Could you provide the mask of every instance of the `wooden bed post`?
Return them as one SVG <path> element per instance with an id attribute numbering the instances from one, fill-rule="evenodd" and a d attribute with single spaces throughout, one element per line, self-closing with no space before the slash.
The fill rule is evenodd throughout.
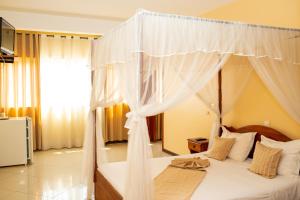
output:
<path id="1" fill-rule="evenodd" d="M 97 114 L 96 109 L 92 111 L 93 117 L 93 122 L 94 132 L 93 130 L 94 134 L 94 150 L 93 155 L 94 153 L 93 157 L 94 155 L 94 182 L 96 182 L 96 172 L 98 168 L 97 163 L 97 143 L 96 122 L 97 116 L 96 116 Z"/>
<path id="2" fill-rule="evenodd" d="M 93 155 L 94 159 L 94 184 L 96 181 L 96 172 L 98 168 L 97 163 L 97 144 L 96 127 L 97 111 L 96 107 L 93 111 L 92 109 L 93 120 L 93 124 L 92 125 L 93 129 L 94 145 Z M 91 86 L 93 87 L 95 73 L 93 70 L 91 73 Z M 94 193 L 95 191 L 95 186 L 94 188 Z"/>
<path id="3" fill-rule="evenodd" d="M 93 134 L 94 140 L 94 150 L 93 154 L 94 158 L 94 194 L 95 200 L 121 200 L 123 199 L 121 195 L 118 192 L 111 184 L 103 175 L 102 173 L 98 171 L 97 158 L 97 136 L 96 127 L 97 113 L 97 109 L 96 109 L 92 111 L 93 117 L 93 124 L 94 130 L 93 128 L 94 136 Z M 99 135 L 99 137 L 104 137 L 101 135 Z"/>
<path id="4" fill-rule="evenodd" d="M 218 73 L 218 106 L 220 114 L 220 118 L 219 121 L 221 126 L 222 124 L 222 69 L 220 69 Z M 220 126 L 219 131 L 219 135 L 220 137 L 222 132 L 220 131 L 222 130 Z"/>

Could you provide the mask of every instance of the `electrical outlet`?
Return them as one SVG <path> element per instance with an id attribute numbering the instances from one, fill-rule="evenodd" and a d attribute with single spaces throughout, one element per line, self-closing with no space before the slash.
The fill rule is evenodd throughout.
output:
<path id="1" fill-rule="evenodd" d="M 270 121 L 269 120 L 265 120 L 264 122 L 263 120 L 263 125 L 269 127 L 270 125 Z"/>

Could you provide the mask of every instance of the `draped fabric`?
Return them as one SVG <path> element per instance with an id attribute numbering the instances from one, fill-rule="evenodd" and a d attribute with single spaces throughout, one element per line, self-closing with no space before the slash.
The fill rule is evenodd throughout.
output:
<path id="1" fill-rule="evenodd" d="M 158 114 L 162 112 L 198 91 L 216 74 L 224 62 L 228 59 L 228 55 L 222 56 L 216 53 L 212 53 L 207 56 L 204 53 L 198 52 L 187 55 L 177 56 L 170 56 L 164 59 L 137 54 L 136 63 L 143 62 L 144 69 L 140 68 L 138 64 L 131 63 L 118 65 L 114 68 L 110 67 L 101 67 L 93 71 L 98 78 L 94 78 L 95 94 L 92 94 L 92 108 L 96 105 L 109 106 L 112 102 L 116 102 L 121 99 L 118 93 L 123 95 L 131 110 L 127 115 L 128 119 L 126 125 L 129 130 L 128 157 L 127 156 L 128 163 L 127 194 L 126 199 L 151 199 L 152 195 L 151 190 L 151 180 L 149 172 L 150 168 L 149 158 L 152 156 L 146 121 L 146 116 L 150 116 Z M 106 70 L 110 70 L 117 75 L 113 77 L 121 77 L 121 74 L 126 74 L 126 79 L 124 76 L 115 82 L 114 89 L 110 90 L 105 93 L 105 84 L 110 82 L 110 76 L 105 76 Z M 86 138 L 85 151 L 86 162 L 94 163 L 93 156 L 92 144 L 87 144 L 92 138 Z M 92 166 L 85 166 L 84 171 L 86 175 L 94 173 Z M 97 155 L 100 155 L 104 150 L 103 142 L 100 142 L 100 146 Z M 97 102 L 93 102 L 95 96 L 109 97 L 106 99 L 95 99 Z M 87 132 L 86 137 L 94 135 Z M 138 188 L 134 187 L 128 187 L 137 184 Z M 189 70 L 186 70 L 185 66 L 190 66 Z M 144 163 L 144 167 L 140 167 L 140 163 Z M 136 77 L 137 72 L 142 75 Z M 100 133 L 99 139 L 103 139 Z M 95 81 L 102 84 L 95 84 Z M 154 83 L 154 77 L 157 77 Z"/>
<path id="2" fill-rule="evenodd" d="M 248 58 L 258 75 L 262 80 L 263 82 L 280 104 L 294 120 L 300 124 L 300 103 L 299 105 L 300 99 L 300 66 L 292 64 L 287 62 L 267 59 L 263 58 L 259 59 Z"/>
<path id="3" fill-rule="evenodd" d="M 266 26 L 252 25 L 237 22 L 233 23 L 226 21 L 215 20 L 158 13 L 141 10 L 138 13 L 106 35 L 100 40 L 101 46 L 97 54 L 99 62 L 94 67 L 100 66 L 105 64 L 126 63 L 134 59 L 133 53 L 142 52 L 154 57 L 163 57 L 172 55 L 185 54 L 199 51 L 209 53 L 209 52 L 228 53 L 240 56 L 261 57 L 266 57 L 278 60 L 284 60 L 296 64 L 300 64 L 299 45 L 299 31 L 292 29 L 274 28 Z"/>
<path id="4" fill-rule="evenodd" d="M 104 121 L 105 125 L 104 126 L 104 140 L 105 142 L 114 141 L 123 141 L 128 139 L 128 130 L 123 126 L 125 126 L 126 118 L 126 114 L 129 110 L 129 108 L 126 104 L 120 103 L 121 104 L 116 104 L 111 106 L 104 109 L 104 117 L 105 115 Z"/>
<path id="5" fill-rule="evenodd" d="M 231 55 L 242 56 L 255 59 L 260 62 L 264 59 L 286 63 L 299 66 L 300 52 L 297 40 L 300 30 L 285 29 L 218 21 L 173 15 L 156 13 L 145 11 L 141 11 L 98 41 L 94 43 L 93 54 L 93 65 L 94 75 L 89 126 L 87 127 L 84 154 L 86 158 L 84 165 L 85 173 L 88 177 L 88 186 L 92 186 L 93 167 L 95 162 L 93 156 L 94 139 L 92 112 L 97 106 L 105 107 L 125 100 L 130 108 L 131 112 L 127 114 L 127 121 L 125 127 L 129 129 L 129 138 L 127 162 L 128 167 L 124 200 L 152 200 L 152 181 L 150 177 L 151 167 L 150 161 L 151 152 L 146 121 L 146 117 L 161 113 L 182 101 L 190 96 L 200 92 L 215 78 L 218 72 Z M 207 98 L 205 94 L 203 100 L 219 115 L 215 102 L 209 100 L 217 97 L 209 88 L 212 98 Z M 101 134 L 97 133 L 99 140 L 99 147 L 97 151 L 97 155 L 104 153 L 103 138 Z M 99 164 L 100 169 L 104 156 L 101 156 Z M 229 101 L 226 105 L 230 106 L 234 104 Z M 211 88 L 215 88 L 214 84 Z"/>
<path id="6" fill-rule="evenodd" d="M 139 58 L 145 68 L 142 72 L 137 64 L 135 68 L 130 66 L 130 71 L 124 67 L 123 68 L 130 77 L 122 85 L 126 86 L 125 98 L 131 109 L 131 113 L 128 114 L 128 118 L 126 126 L 129 130 L 128 154 L 127 158 L 128 164 L 128 169 L 126 186 L 126 199 L 152 199 L 151 186 L 150 167 L 151 149 L 149 145 L 149 140 L 147 126 L 145 117 L 155 115 L 164 111 L 182 101 L 203 88 L 208 81 L 217 73 L 221 66 L 226 60 L 228 56 L 221 57 L 217 54 L 211 53 L 208 57 L 201 53 L 191 53 L 193 54 L 178 56 L 170 56 L 166 59 L 156 58 L 145 56 Z M 156 81 L 160 87 L 155 87 L 151 82 L 151 76 L 154 70 L 160 72 L 162 83 L 159 84 L 160 81 Z M 136 76 L 136 70 L 140 71 L 141 76 Z M 144 167 L 140 167 L 140 162 L 144 163 Z M 137 183 L 136 187 L 130 187 Z M 188 70 L 184 67 L 189 66 Z M 142 86 L 139 88 L 136 86 Z"/>
<path id="7" fill-rule="evenodd" d="M 41 109 L 42 107 L 41 117 L 43 122 L 42 127 L 43 136 L 42 139 L 42 145 L 44 150 L 51 148 L 61 148 L 65 147 L 69 148 L 74 147 L 81 147 L 83 143 L 85 126 L 88 109 L 91 86 L 91 74 L 89 69 L 90 61 L 91 41 L 88 39 L 82 39 L 74 37 L 59 37 L 61 36 L 48 37 L 42 34 L 41 41 L 41 80 Z"/>
<path id="8" fill-rule="evenodd" d="M 103 163 L 107 162 L 106 155 L 103 128 L 104 124 L 100 120 L 104 121 L 103 108 L 105 108 L 122 102 L 121 92 L 122 88 L 120 87 L 121 75 L 119 67 L 113 67 L 109 64 L 104 67 L 96 67 L 100 61 L 101 57 L 98 53 L 101 49 L 101 45 L 94 40 L 92 43 L 92 55 L 91 64 L 93 69 L 92 76 L 92 89 L 90 103 L 90 110 L 88 114 L 87 123 L 85 128 L 84 145 L 83 159 L 82 172 L 82 182 L 87 185 L 87 197 L 88 199 L 92 198 L 93 188 L 93 176 L 95 165 L 95 154 L 97 157 L 97 162 L 100 167 Z M 95 136 L 95 132 L 97 133 Z"/>
<path id="9" fill-rule="evenodd" d="M 41 128 L 40 109 L 41 111 L 40 102 L 40 62 L 39 58 L 40 54 L 40 40 L 39 35 L 31 32 L 18 32 L 17 30 L 15 41 L 15 52 L 16 56 L 13 64 L 5 63 L 7 64 L 0 64 L 0 112 L 4 112 L 9 117 L 29 117 L 32 119 L 33 135 L 33 142 L 34 150 L 41 149 Z"/>
<path id="10" fill-rule="evenodd" d="M 251 76 L 254 72 L 253 68 L 247 58 L 247 57 L 236 56 L 232 56 L 222 69 L 222 116 L 226 115 L 227 113 L 231 111 L 243 91 L 249 80 Z"/>
<path id="11" fill-rule="evenodd" d="M 104 118 L 103 133 L 104 141 L 106 142 L 127 141 L 128 139 L 128 129 L 125 128 L 126 116 L 126 114 L 130 111 L 128 105 L 123 103 L 120 103 L 104 108 L 104 115 L 103 113 Z M 147 125 L 151 142 L 153 141 L 153 142 L 161 139 L 162 132 L 162 128 L 163 124 L 162 125 L 163 116 L 161 115 L 154 115 L 156 116 L 147 117 Z"/>
<path id="12" fill-rule="evenodd" d="M 214 116 L 214 121 L 212 125 L 209 141 L 209 147 L 211 147 L 213 139 L 219 133 L 220 121 L 221 113 L 219 109 L 219 92 L 218 75 L 219 74 L 215 75 L 213 79 L 211 79 L 207 85 L 199 92 L 197 93 L 197 97 L 204 103 L 209 110 L 213 112 Z"/>
<path id="13" fill-rule="evenodd" d="M 239 97 L 242 94 L 243 90 L 247 84 L 253 69 L 248 61 L 247 57 L 231 56 L 224 66 L 222 67 L 221 74 L 222 100 L 222 113 L 220 113 L 219 108 L 219 93 L 218 76 L 215 76 L 197 95 L 200 99 L 207 107 L 211 111 L 215 114 L 215 119 L 213 123 L 210 135 L 209 142 L 209 147 L 212 145 L 213 139 L 215 136 L 219 134 L 220 122 L 220 118 L 227 114 L 233 108 Z"/>

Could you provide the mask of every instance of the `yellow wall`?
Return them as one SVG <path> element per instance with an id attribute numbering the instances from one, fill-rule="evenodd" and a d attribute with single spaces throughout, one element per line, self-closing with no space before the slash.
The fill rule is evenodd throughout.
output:
<path id="1" fill-rule="evenodd" d="M 187 139 L 200 136 L 202 137 L 209 138 L 209 135 L 212 123 L 214 113 L 209 113 L 202 102 L 195 95 L 174 108 L 173 108 L 164 113 L 164 148 L 178 154 L 185 154 L 189 153 L 187 145 Z"/>
<path id="2" fill-rule="evenodd" d="M 237 0 L 232 3 L 226 5 L 200 16 L 202 17 L 228 20 L 239 21 L 248 23 L 261 24 L 275 26 L 295 28 L 300 28 L 300 0 Z"/>
<path id="3" fill-rule="evenodd" d="M 254 73 L 232 112 L 225 116 L 224 124 L 238 127 L 253 124 L 263 124 L 265 120 L 270 122 L 270 126 L 283 132 L 288 136 L 294 139 L 300 138 L 300 125 L 293 120 L 289 116 L 282 108 L 263 84 L 256 74 Z M 237 21 L 249 23 L 285 27 L 300 28 L 300 0 L 238 0 L 205 14 L 201 17 Z M 187 144 L 186 139 L 191 137 L 198 136 L 208 137 L 212 120 L 212 116 L 206 114 L 207 111 L 201 103 L 197 102 L 196 97 L 192 98 L 165 113 L 165 136 L 164 138 L 165 148 L 178 154 L 188 153 Z"/>
<path id="4" fill-rule="evenodd" d="M 258 76 L 254 72 L 254 75 L 250 79 L 243 93 L 239 99 L 232 113 L 233 117 L 232 116 L 231 121 L 226 123 L 231 125 L 235 127 L 239 127 L 252 124 L 259 124 L 263 125 L 265 120 L 270 122 L 270 127 L 274 128 L 284 133 L 289 137 L 293 139 L 300 138 L 300 124 L 293 120 L 279 104 L 278 102 L 272 95 L 264 85 Z"/>

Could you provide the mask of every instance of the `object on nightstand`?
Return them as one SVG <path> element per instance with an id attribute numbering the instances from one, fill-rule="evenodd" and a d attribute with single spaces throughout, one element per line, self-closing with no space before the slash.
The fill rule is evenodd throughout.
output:
<path id="1" fill-rule="evenodd" d="M 190 151 L 190 153 L 197 153 L 205 151 L 207 151 L 208 147 L 208 139 L 204 138 L 190 138 L 192 139 L 188 139 L 188 147 Z"/>

